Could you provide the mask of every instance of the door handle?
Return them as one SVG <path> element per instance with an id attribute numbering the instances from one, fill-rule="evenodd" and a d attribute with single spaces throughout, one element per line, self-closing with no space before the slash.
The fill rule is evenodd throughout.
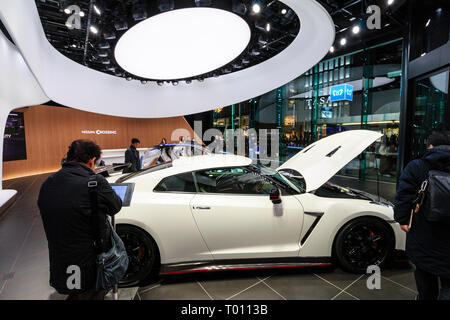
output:
<path id="1" fill-rule="evenodd" d="M 195 208 L 195 209 L 200 210 L 208 210 L 212 209 L 208 206 L 198 206 L 196 207 Z"/>

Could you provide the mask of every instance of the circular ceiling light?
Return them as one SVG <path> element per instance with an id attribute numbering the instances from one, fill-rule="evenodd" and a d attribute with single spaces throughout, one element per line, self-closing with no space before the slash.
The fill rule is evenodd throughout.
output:
<path id="1" fill-rule="evenodd" d="M 174 10 L 159 14 L 137 24 L 123 35 L 119 40 L 115 49 L 115 57 L 118 64 L 128 72 L 141 77 L 150 79 L 169 80 L 193 77 L 216 69 L 228 63 L 238 57 L 248 45 L 251 37 L 250 27 L 245 20 L 233 13 L 220 9 L 199 7 Z"/>
<path id="2" fill-rule="evenodd" d="M 254 5 L 253 3 L 252 10 L 253 12 L 257 14 L 261 12 L 261 7 L 260 5 L 255 3 Z"/>

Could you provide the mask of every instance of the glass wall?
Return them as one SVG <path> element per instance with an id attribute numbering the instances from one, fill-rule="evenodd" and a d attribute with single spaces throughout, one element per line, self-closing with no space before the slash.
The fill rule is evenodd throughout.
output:
<path id="1" fill-rule="evenodd" d="M 450 70 L 448 68 L 415 80 L 413 90 L 414 94 L 413 117 L 413 133 L 412 131 L 410 154 L 407 155 L 407 160 L 409 161 L 422 155 L 428 146 L 426 140 L 429 135 L 435 131 L 446 130 L 450 127 L 449 96 L 448 97 L 449 83 L 449 76 Z"/>
<path id="2" fill-rule="evenodd" d="M 214 110 L 215 126 L 221 128 L 242 127 L 242 118 L 248 115 L 248 124 L 251 128 L 262 129 L 280 129 L 280 148 L 279 161 L 283 162 L 310 143 L 335 133 L 348 130 L 365 129 L 377 131 L 384 135 L 381 139 L 365 151 L 363 155 L 352 160 L 339 174 L 367 179 L 377 179 L 395 182 L 397 173 L 396 169 L 400 112 L 400 92 L 402 61 L 402 40 L 398 39 L 378 46 L 322 61 L 298 78 L 282 87 L 251 100 L 232 106 Z M 332 86 L 350 84 L 353 88 L 353 98 L 333 102 L 330 93 Z"/>

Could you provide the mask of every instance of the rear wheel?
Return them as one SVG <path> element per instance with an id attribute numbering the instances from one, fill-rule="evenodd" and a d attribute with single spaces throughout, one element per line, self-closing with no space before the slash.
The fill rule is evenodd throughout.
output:
<path id="1" fill-rule="evenodd" d="M 390 227 L 383 222 L 375 218 L 367 217 L 362 217 L 351 221 L 342 227 L 335 239 L 334 250 L 334 254 L 339 263 L 344 270 L 354 273 L 366 273 L 367 267 L 371 265 L 384 266 L 389 260 L 392 254 L 394 247 L 394 236 Z"/>
<path id="2" fill-rule="evenodd" d="M 120 287 L 136 285 L 145 280 L 156 266 L 158 257 L 156 245 L 149 235 L 139 228 L 127 225 L 117 225 L 117 233 L 124 243 L 129 259 L 129 265 L 126 274 L 119 284 Z"/>

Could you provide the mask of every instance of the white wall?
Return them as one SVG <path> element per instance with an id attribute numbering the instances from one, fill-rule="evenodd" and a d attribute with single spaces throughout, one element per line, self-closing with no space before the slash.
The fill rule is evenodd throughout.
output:
<path id="1" fill-rule="evenodd" d="M 8 40 L 4 34 L 0 31 L 0 127 L 1 139 L 0 146 L 0 159 L 3 159 L 3 137 L 7 118 L 11 110 L 21 107 L 40 104 L 50 100 L 44 93 L 15 46 Z M 2 189 L 2 165 L 0 168 L 0 192 Z M 0 200 L 0 206 L 2 201 Z"/>

